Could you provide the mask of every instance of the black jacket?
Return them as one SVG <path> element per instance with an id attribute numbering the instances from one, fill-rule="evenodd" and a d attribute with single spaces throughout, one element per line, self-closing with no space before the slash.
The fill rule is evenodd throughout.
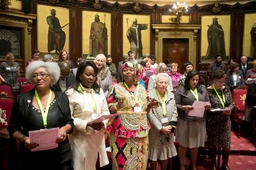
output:
<path id="1" fill-rule="evenodd" d="M 76 79 L 77 78 L 73 75 L 75 74 L 70 73 L 68 77 L 66 79 L 66 89 L 67 89 L 72 85 L 75 83 Z M 56 82 L 53 86 L 56 90 L 61 91 L 61 89 L 59 85 L 59 81 L 61 80 L 58 80 L 57 83 Z"/>
<path id="2" fill-rule="evenodd" d="M 10 121 L 10 125 L 8 129 L 10 136 L 17 131 L 21 131 L 24 135 L 28 135 L 28 131 L 31 130 L 35 130 L 36 127 L 30 127 L 28 121 L 34 121 L 29 119 L 29 114 L 33 106 L 32 105 L 33 98 L 35 94 L 35 89 L 33 89 L 29 91 L 21 94 L 17 96 L 17 98 L 13 106 Z M 64 124 L 60 124 L 57 126 L 61 127 L 67 124 L 69 124 L 72 126 L 72 130 L 68 132 L 71 134 L 74 126 L 73 120 L 71 116 L 71 112 L 69 106 L 69 101 L 67 95 L 63 93 L 52 88 L 53 93 L 54 92 L 57 104 L 62 115 Z"/>

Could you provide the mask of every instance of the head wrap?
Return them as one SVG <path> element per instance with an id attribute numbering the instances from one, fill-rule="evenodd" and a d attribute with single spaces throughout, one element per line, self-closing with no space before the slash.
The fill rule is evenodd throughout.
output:
<path id="1" fill-rule="evenodd" d="M 129 62 L 125 62 L 125 63 L 121 65 L 121 72 L 124 68 L 129 67 L 135 69 L 136 69 L 135 65 L 131 62 L 127 61 Z"/>

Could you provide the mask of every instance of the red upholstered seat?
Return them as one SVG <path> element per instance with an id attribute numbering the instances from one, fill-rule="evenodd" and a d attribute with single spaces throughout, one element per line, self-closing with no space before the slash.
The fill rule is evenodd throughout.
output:
<path id="1" fill-rule="evenodd" d="M 27 77 L 18 77 L 18 82 L 20 87 L 21 85 L 22 84 L 28 81 L 26 78 Z"/>
<path id="2" fill-rule="evenodd" d="M 24 82 L 26 83 L 21 84 L 20 89 L 20 93 L 22 93 L 32 90 L 34 87 L 34 85 L 28 82 Z"/>
<path id="3" fill-rule="evenodd" d="M 10 137 L 8 132 L 7 131 L 7 127 L 9 126 L 9 122 L 12 110 L 12 107 L 14 103 L 14 99 L 9 97 L 1 96 L 0 97 L 0 137 L 10 138 L 8 137 Z"/>
<path id="4" fill-rule="evenodd" d="M 5 82 L 2 82 L 0 85 L 0 96 L 5 96 L 13 98 L 13 93 L 12 86 L 9 84 Z"/>
<path id="5" fill-rule="evenodd" d="M 237 87 L 239 88 L 234 89 L 232 95 L 233 100 L 234 104 L 233 117 L 234 122 L 238 123 L 238 137 L 240 137 L 241 125 L 243 121 L 243 117 L 245 112 L 246 106 L 245 100 L 246 98 L 247 88 L 245 87 Z"/>

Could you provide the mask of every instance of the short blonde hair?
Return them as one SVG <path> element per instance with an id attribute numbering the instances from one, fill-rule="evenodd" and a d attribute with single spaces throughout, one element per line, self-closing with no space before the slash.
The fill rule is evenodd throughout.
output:
<path id="1" fill-rule="evenodd" d="M 252 66 L 256 65 L 256 59 L 252 61 Z"/>
<path id="2" fill-rule="evenodd" d="M 177 63 L 173 63 L 172 62 L 171 67 L 175 66 L 178 67 L 178 64 Z"/>
<path id="3" fill-rule="evenodd" d="M 15 56 L 14 55 L 12 52 L 8 52 L 6 55 L 6 61 L 10 59 L 10 58 Z"/>
<path id="4" fill-rule="evenodd" d="M 165 63 L 161 62 L 160 64 L 159 62 L 157 69 L 156 68 L 157 74 L 159 73 L 161 68 L 167 69 L 167 65 Z"/>

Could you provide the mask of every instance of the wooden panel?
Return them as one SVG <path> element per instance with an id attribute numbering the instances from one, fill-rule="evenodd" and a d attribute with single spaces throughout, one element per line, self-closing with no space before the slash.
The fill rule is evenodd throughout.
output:
<path id="1" fill-rule="evenodd" d="M 163 61 L 166 61 L 167 59 L 171 59 L 171 61 L 176 63 L 179 65 L 178 70 L 181 73 L 185 72 L 184 71 L 183 64 L 188 61 L 188 39 L 173 39 L 169 38 L 167 39 L 163 39 Z"/>

